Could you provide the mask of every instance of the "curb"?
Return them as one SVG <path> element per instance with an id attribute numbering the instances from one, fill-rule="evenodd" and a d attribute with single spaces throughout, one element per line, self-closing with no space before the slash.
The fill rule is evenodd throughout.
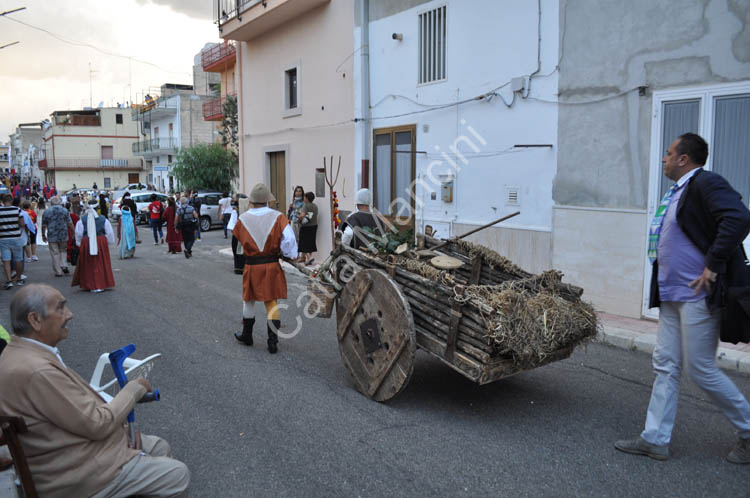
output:
<path id="1" fill-rule="evenodd" d="M 650 354 L 652 353 L 656 345 L 656 336 L 652 334 L 644 334 L 614 327 L 610 327 L 604 326 L 597 335 L 597 340 L 602 343 L 632 351 L 639 351 Z M 736 350 L 724 347 L 719 347 L 717 351 L 717 362 L 719 367 L 725 370 L 746 373 L 750 373 L 750 353 Z"/>

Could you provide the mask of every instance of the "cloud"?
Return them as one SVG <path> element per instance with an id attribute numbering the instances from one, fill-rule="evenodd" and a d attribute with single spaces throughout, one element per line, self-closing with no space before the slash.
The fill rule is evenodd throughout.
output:
<path id="1" fill-rule="evenodd" d="M 166 6 L 178 13 L 182 13 L 194 18 L 204 20 L 213 20 L 214 0 L 135 0 L 139 5 L 146 5 L 150 4 Z"/>
<path id="2" fill-rule="evenodd" d="M 95 106 L 102 100 L 107 105 L 131 100 L 137 102 L 147 90 L 151 92 L 165 82 L 192 84 L 193 57 L 208 42 L 219 41 L 217 28 L 207 19 L 200 19 L 173 11 L 170 7 L 140 0 L 25 0 L 27 10 L 11 15 L 16 19 L 53 33 L 67 40 L 89 44 L 109 53 L 135 57 L 134 61 L 105 54 L 91 48 L 71 45 L 30 27 L 0 17 L 0 31 L 3 43 L 21 42 L 1 51 L 0 80 L 0 141 L 7 141 L 6 135 L 20 122 L 36 121 L 55 110 L 87 106 L 91 97 Z M 149 61 L 152 65 L 139 63 L 135 60 Z"/>

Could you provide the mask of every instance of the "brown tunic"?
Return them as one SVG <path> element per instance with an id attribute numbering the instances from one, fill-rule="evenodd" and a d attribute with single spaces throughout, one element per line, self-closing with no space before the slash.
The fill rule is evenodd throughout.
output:
<path id="1" fill-rule="evenodd" d="M 261 216 L 256 216 L 247 212 L 240 216 L 234 229 L 233 234 L 242 246 L 242 253 L 247 257 L 281 255 L 280 248 L 283 230 L 289 223 L 286 217 L 280 212 L 267 213 Z M 243 272 L 243 301 L 260 301 L 265 302 L 277 299 L 287 299 L 287 286 L 284 272 L 279 262 L 273 262 L 256 265 L 245 265 Z M 252 231 L 258 239 L 267 232 L 267 238 L 263 241 L 256 241 L 251 233 Z"/>

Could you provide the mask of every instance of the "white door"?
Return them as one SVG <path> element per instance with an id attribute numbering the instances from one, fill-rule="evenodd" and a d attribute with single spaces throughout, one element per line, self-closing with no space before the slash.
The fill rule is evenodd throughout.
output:
<path id="1" fill-rule="evenodd" d="M 740 83 L 658 92 L 654 92 L 650 163 L 649 202 L 645 237 L 654 214 L 666 191 L 673 182 L 663 176 L 661 161 L 665 151 L 674 139 L 685 132 L 694 132 L 705 138 L 709 145 L 709 157 L 705 168 L 721 174 L 742 196 L 745 201 L 750 201 L 750 170 L 747 166 L 747 159 L 750 155 L 750 81 Z M 651 265 L 644 253 L 643 315 L 650 317 L 658 317 L 658 309 L 648 309 L 651 274 Z M 750 236 L 745 241 L 746 253 L 750 246 Z"/>

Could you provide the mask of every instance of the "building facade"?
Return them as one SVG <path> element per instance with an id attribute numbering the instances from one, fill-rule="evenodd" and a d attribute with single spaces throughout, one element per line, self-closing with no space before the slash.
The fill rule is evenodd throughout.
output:
<path id="1" fill-rule="evenodd" d="M 638 0 L 620 5 L 611 2 L 543 0 L 511 3 L 486 0 L 438 0 L 354 1 L 278 0 L 238 2 L 216 0 L 216 19 L 224 38 L 237 41 L 244 188 L 259 180 L 283 185 L 286 204 L 292 184 L 311 184 L 326 146 L 342 150 L 352 146 L 351 158 L 344 156 L 342 208 L 351 208 L 351 193 L 362 185 L 373 189 L 375 207 L 384 214 L 408 221 L 417 232 L 430 231 L 442 238 L 459 235 L 516 210 L 519 216 L 470 236 L 470 240 L 491 247 L 531 272 L 560 269 L 568 282 L 582 286 L 597 309 L 631 317 L 656 317 L 646 305 L 651 266 L 648 262 L 646 237 L 650 220 L 668 185 L 662 174 L 661 157 L 672 140 L 688 130 L 703 135 L 710 144 L 708 168 L 724 175 L 746 200 L 750 198 L 750 26 L 750 6 L 729 0 Z M 345 36 L 333 32 L 350 22 L 351 15 L 352 42 L 344 51 Z"/>
<path id="2" fill-rule="evenodd" d="M 648 225 L 668 186 L 660 161 L 670 143 L 683 132 L 695 132 L 707 139 L 710 154 L 706 167 L 723 175 L 747 202 L 750 197 L 750 29 L 750 6 L 747 2 L 682 0 L 636 1 L 621 4 L 590 1 L 560 3 L 560 57 L 557 171 L 551 190 L 555 203 L 553 215 L 553 266 L 565 272 L 570 280 L 584 287 L 588 298 L 600 309 L 632 317 L 657 315 L 647 307 L 651 267 L 646 256 Z"/>
<path id="3" fill-rule="evenodd" d="M 51 114 L 50 125 L 44 129 L 42 140 L 42 158 L 39 162 L 39 167 L 44 175 L 42 182 L 54 186 L 61 192 L 74 188 L 91 188 L 95 182 L 100 189 L 114 189 L 142 180 L 143 161 L 132 154 L 132 145 L 137 139 L 136 123 L 132 120 L 129 109 L 116 107 L 92 109 L 56 111 Z"/>
<path id="4" fill-rule="evenodd" d="M 354 86 L 351 69 L 353 38 L 354 3 L 350 1 L 308 0 L 277 0 L 237 2 L 218 0 L 215 4 L 221 38 L 236 43 L 236 72 L 238 96 L 240 146 L 240 191 L 249 192 L 255 183 L 263 182 L 269 185 L 277 200 L 275 207 L 285 213 L 292 199 L 294 186 L 299 185 L 315 194 L 319 213 L 317 243 L 318 253 L 327 254 L 332 247 L 331 195 L 325 181 L 324 156 L 330 171 L 330 158 L 341 167 L 335 188 L 342 208 L 351 209 L 356 185 L 354 149 Z"/>
<path id="5" fill-rule="evenodd" d="M 192 85 L 163 84 L 158 95 L 146 95 L 142 104 L 132 107 L 132 118 L 137 124 L 138 141 L 132 144 L 132 153 L 143 158 L 148 176 L 147 182 L 164 192 L 173 192 L 180 188 L 172 172 L 172 168 L 178 154 L 185 147 L 191 147 L 198 144 L 215 143 L 218 138 L 214 124 L 203 119 L 203 104 L 214 97 L 210 95 L 196 93 Z"/>
<path id="6" fill-rule="evenodd" d="M 22 180 L 26 178 L 32 180 L 42 180 L 43 175 L 38 165 L 42 147 L 43 124 L 40 121 L 35 123 L 22 123 L 17 126 L 15 132 L 10 136 L 11 154 L 11 162 L 12 166 L 20 176 Z"/>
<path id="7" fill-rule="evenodd" d="M 10 144 L 4 144 L 0 143 L 0 172 L 5 173 L 11 173 L 11 148 Z"/>

